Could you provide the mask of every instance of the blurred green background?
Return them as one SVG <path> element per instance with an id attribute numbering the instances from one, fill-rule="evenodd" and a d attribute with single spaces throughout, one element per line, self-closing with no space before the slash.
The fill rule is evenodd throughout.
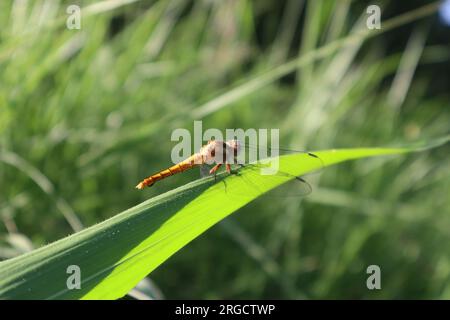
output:
<path id="1" fill-rule="evenodd" d="M 386 31 L 384 22 L 431 2 L 427 1 L 376 1 L 382 10 L 382 29 L 368 32 L 366 25 L 368 1 L 295 0 L 279 1 L 260 0 L 82 1 L 6 1 L 0 2 L 0 259 L 6 259 L 60 238 L 105 219 L 144 200 L 199 177 L 197 170 L 167 179 L 142 193 L 133 188 L 141 178 L 170 165 L 171 133 L 176 128 L 193 129 L 193 120 L 203 120 L 203 128 L 279 128 L 283 147 L 314 150 L 343 147 L 386 146 L 449 134 L 450 29 L 434 8 L 419 18 L 427 9 L 414 11 L 415 21 Z M 314 190 L 307 198 L 260 198 L 197 238 L 148 276 L 164 298 L 287 298 L 450 298 L 450 183 L 449 146 L 430 151 L 406 156 L 363 160 L 339 165 L 307 177 Z M 80 31 L 66 29 L 67 5 L 78 4 L 83 8 Z M 369 291 L 366 286 L 366 268 L 372 264 L 380 265 L 382 290 Z M 364 32 L 345 44 L 340 40 L 360 32 Z"/>

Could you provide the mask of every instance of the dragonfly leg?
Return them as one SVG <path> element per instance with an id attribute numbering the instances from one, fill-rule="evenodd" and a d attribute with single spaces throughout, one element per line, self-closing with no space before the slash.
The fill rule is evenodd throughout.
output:
<path id="1" fill-rule="evenodd" d="M 220 164 L 216 164 L 209 172 L 211 174 L 215 173 L 213 174 L 215 174 L 217 170 L 221 167 L 222 164 L 218 163 Z"/>
<path id="2" fill-rule="evenodd" d="M 222 164 L 220 163 L 218 164 L 216 164 L 209 172 L 210 174 L 214 174 L 214 182 L 216 182 L 217 178 L 217 171 L 221 166 Z"/>
<path id="3" fill-rule="evenodd" d="M 209 173 L 212 174 L 214 174 L 214 182 L 218 181 L 217 180 L 217 171 L 221 166 L 223 164 L 216 164 L 210 171 Z"/>

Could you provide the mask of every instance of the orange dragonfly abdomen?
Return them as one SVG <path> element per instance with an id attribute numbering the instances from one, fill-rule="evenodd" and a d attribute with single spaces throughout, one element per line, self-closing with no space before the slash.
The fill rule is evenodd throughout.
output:
<path id="1" fill-rule="evenodd" d="M 152 175 L 146 178 L 139 183 L 136 187 L 138 189 L 142 189 L 148 186 L 149 187 L 153 185 L 154 183 L 167 177 L 175 174 L 180 173 L 192 168 L 197 165 L 204 163 L 202 155 L 200 153 L 196 153 L 183 161 L 168 168 Z"/>

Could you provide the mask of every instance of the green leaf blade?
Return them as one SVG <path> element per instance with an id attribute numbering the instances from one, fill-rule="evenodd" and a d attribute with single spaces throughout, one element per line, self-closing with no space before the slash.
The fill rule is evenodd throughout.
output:
<path id="1" fill-rule="evenodd" d="M 125 295 L 143 278 L 180 249 L 215 224 L 264 193 L 293 178 L 317 170 L 330 165 L 349 160 L 375 156 L 400 154 L 422 149 L 421 145 L 414 148 L 371 148 L 331 150 L 314 152 L 323 162 L 318 162 L 311 156 L 304 154 L 293 154 L 279 157 L 280 170 L 293 176 L 279 179 L 268 179 L 268 183 L 260 184 L 256 193 L 244 178 L 262 179 L 266 178 L 246 167 L 242 168 L 237 175 L 219 175 L 217 183 L 211 178 L 201 179 L 148 200 L 107 220 L 61 240 L 21 256 L 0 263 L 0 298 L 5 299 L 116 299 Z M 68 289 L 66 282 L 70 275 L 66 272 L 69 265 L 78 265 L 81 270 L 81 289 Z M 449 136 L 436 143 L 427 144 L 434 146 L 448 142 Z M 226 190 L 233 190 L 232 194 Z"/>

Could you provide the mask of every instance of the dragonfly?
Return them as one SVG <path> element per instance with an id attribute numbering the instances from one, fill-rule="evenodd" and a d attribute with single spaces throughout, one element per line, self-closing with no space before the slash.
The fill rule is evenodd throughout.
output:
<path id="1" fill-rule="evenodd" d="M 222 141 L 214 140 L 210 140 L 206 145 L 202 146 L 199 152 L 195 153 L 186 159 L 164 170 L 162 170 L 142 180 L 136 187 L 138 189 L 143 189 L 147 187 L 153 186 L 156 182 L 178 173 L 180 173 L 200 165 L 209 164 L 213 163 L 221 153 L 223 163 L 218 163 L 210 170 L 210 174 L 215 174 L 224 162 L 228 173 L 231 173 L 231 167 L 230 163 L 239 154 L 240 148 L 240 143 L 236 140 Z M 230 160 L 230 154 L 234 158 Z"/>
<path id="2" fill-rule="evenodd" d="M 193 168 L 200 167 L 200 172 L 204 174 L 206 165 L 213 165 L 213 168 L 206 170 L 207 174 L 212 175 L 216 178 L 217 171 L 224 165 L 226 170 L 229 174 L 238 174 L 237 170 L 232 170 L 232 165 L 238 164 L 239 167 L 248 167 L 252 164 L 244 164 L 239 162 L 238 157 L 244 148 L 260 148 L 259 146 L 243 145 L 236 139 L 226 141 L 212 140 L 200 148 L 199 152 L 195 153 L 184 160 L 170 167 L 160 171 L 144 179 L 136 185 L 136 189 L 142 189 L 153 186 L 157 182 L 162 180 L 168 177 L 185 171 Z M 277 149 L 277 151 L 285 152 L 305 153 L 307 156 L 317 160 L 322 164 L 324 164 L 319 157 L 313 153 L 309 152 L 285 149 Z M 296 179 L 296 180 L 309 185 L 304 179 L 296 176 L 290 176 Z M 275 175 L 282 176 L 289 176 L 289 173 L 280 172 Z M 257 188 L 256 183 L 253 188 Z"/>

